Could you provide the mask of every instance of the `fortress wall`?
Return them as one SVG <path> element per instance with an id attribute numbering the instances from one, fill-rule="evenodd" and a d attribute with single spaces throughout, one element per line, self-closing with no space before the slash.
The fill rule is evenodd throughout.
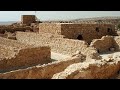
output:
<path id="1" fill-rule="evenodd" d="M 22 69 L 14 71 L 4 73 L 0 73 L 0 78 L 3 79 L 51 79 L 54 74 L 62 71 L 68 66 L 74 63 L 77 63 L 81 61 L 81 57 L 70 57 L 72 58 L 68 58 L 63 60 L 53 62 L 48 64 L 36 66 L 25 69 Z"/>
<path id="2" fill-rule="evenodd" d="M 92 47 L 88 47 L 88 44 L 86 42 L 79 40 L 68 39 L 62 38 L 57 38 L 53 36 L 52 37 L 48 35 L 49 36 L 44 37 L 44 34 L 40 35 L 42 34 L 30 33 L 24 32 L 26 33 L 21 32 L 17 32 L 16 37 L 18 41 L 23 43 L 37 46 L 49 46 L 51 47 L 51 51 L 54 52 L 68 55 L 72 55 L 76 53 L 78 51 L 80 51 L 82 54 L 87 55 L 92 57 L 93 53 L 97 58 L 98 55 L 96 49 Z"/>
<path id="3" fill-rule="evenodd" d="M 78 36 L 81 35 L 83 40 L 84 40 L 89 43 L 94 39 L 99 39 L 103 37 L 101 36 L 112 35 L 116 35 L 115 26 L 111 24 L 83 24 L 67 23 L 40 23 L 39 26 L 39 32 L 43 32 L 47 33 L 58 34 L 63 35 L 67 38 L 72 39 L 78 39 Z"/>
<path id="4" fill-rule="evenodd" d="M 40 23 L 39 26 L 39 33 L 43 32 L 48 33 L 57 34 L 61 34 L 61 25 L 56 23 Z"/>
<path id="5" fill-rule="evenodd" d="M 0 72 L 3 72 L 8 71 L 14 69 L 25 67 L 31 66 L 34 65 L 47 63 L 51 62 L 51 55 L 50 48 L 48 47 L 41 47 L 43 46 L 37 47 L 27 45 L 21 44 L 18 42 L 13 40 L 5 39 L 0 38 L 0 43 L 1 41 L 0 46 Z"/>

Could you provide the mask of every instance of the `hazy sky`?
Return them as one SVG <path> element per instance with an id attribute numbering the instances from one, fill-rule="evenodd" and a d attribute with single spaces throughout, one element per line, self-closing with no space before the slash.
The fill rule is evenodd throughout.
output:
<path id="1" fill-rule="evenodd" d="M 120 16 L 120 11 L 37 11 L 37 14 L 36 14 L 39 19 L 42 20 L 61 20 L 59 19 L 65 20 L 70 19 L 85 18 L 95 17 L 104 16 Z M 0 11 L 0 21 L 20 21 L 21 19 L 21 15 L 22 15 L 26 14 L 25 15 L 29 14 L 27 15 L 35 14 L 35 11 Z"/>

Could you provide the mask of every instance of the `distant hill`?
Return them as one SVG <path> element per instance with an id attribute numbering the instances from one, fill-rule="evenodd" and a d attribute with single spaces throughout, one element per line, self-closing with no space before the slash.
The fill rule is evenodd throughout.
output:
<path id="1" fill-rule="evenodd" d="M 19 21 L 6 21 L 4 22 L 0 22 L 0 25 L 10 25 L 10 24 L 18 22 Z"/>
<path id="2" fill-rule="evenodd" d="M 99 17 L 87 18 L 76 19 L 70 20 L 73 21 L 81 21 L 94 20 L 116 20 L 114 19 L 119 20 L 120 20 L 120 16 L 116 17 L 113 17 L 107 16 L 105 17 Z"/>

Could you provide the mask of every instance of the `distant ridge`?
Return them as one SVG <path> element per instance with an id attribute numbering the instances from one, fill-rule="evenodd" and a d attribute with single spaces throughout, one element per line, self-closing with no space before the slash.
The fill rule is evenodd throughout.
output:
<path id="1" fill-rule="evenodd" d="M 13 23 L 19 22 L 17 21 L 2 21 L 1 20 L 0 25 L 11 25 Z"/>
<path id="2" fill-rule="evenodd" d="M 120 16 L 107 16 L 103 17 L 97 17 L 85 18 L 80 18 L 74 19 L 62 20 L 63 19 L 59 20 L 61 19 L 55 20 L 41 20 L 44 21 L 74 21 L 78 20 L 76 21 L 81 20 L 79 21 L 84 20 L 99 20 L 100 18 L 100 20 L 113 19 L 120 19 Z"/>
<path id="3" fill-rule="evenodd" d="M 81 18 L 68 20 L 42 20 L 42 22 L 59 22 L 63 21 L 64 22 L 68 21 L 69 22 L 78 22 L 85 21 L 89 21 L 102 20 L 106 20 L 111 19 L 109 20 L 115 19 L 116 20 L 120 20 L 120 16 L 106 16 L 104 17 L 97 17 L 85 18 Z M 19 21 L 0 21 L 0 25 L 11 25 L 12 23 L 21 22 Z"/>
<path id="4" fill-rule="evenodd" d="M 74 19 L 71 21 L 78 21 L 81 20 L 79 21 L 84 20 L 102 20 L 115 19 L 120 19 L 120 16 L 107 16 L 105 17 L 98 17 L 86 18 Z"/>

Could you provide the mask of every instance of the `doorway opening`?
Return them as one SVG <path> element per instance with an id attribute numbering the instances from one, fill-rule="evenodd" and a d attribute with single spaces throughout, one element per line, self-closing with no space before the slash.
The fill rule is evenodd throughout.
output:
<path id="1" fill-rule="evenodd" d="M 81 35 L 80 35 L 76 38 L 79 40 L 83 40 L 83 36 Z"/>

